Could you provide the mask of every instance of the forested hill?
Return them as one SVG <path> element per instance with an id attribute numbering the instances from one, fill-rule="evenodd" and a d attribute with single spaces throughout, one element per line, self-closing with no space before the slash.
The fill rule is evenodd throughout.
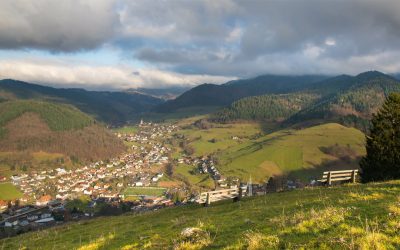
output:
<path id="1" fill-rule="evenodd" d="M 134 116 L 140 113 L 145 112 L 164 101 L 161 99 L 137 93 L 118 92 L 98 91 L 89 91 L 82 89 L 60 89 L 33 84 L 9 79 L 0 80 L 0 100 L 30 99 L 43 100 L 49 100 L 56 102 L 71 104 L 78 108 L 82 111 L 93 115 L 100 120 L 112 124 L 119 123 L 123 123 L 129 120 Z"/>
<path id="2" fill-rule="evenodd" d="M 7 152 L 7 158 L 2 154 L 2 164 L 8 164 L 13 165 L 17 164 L 30 165 L 30 160 L 20 158 L 20 153 L 28 153 L 42 152 L 50 154 L 61 154 L 65 159 L 69 158 L 81 161 L 85 161 L 111 158 L 116 156 L 123 152 L 125 148 L 121 141 L 94 119 L 75 108 L 69 105 L 30 100 L 18 100 L 14 101 L 7 101 L 0 103 L 0 152 Z M 26 160 L 22 164 L 21 160 Z"/>
<path id="3" fill-rule="evenodd" d="M 237 120 L 276 120 L 281 121 L 287 119 L 286 123 L 291 124 L 314 121 L 319 122 L 335 121 L 340 123 L 357 127 L 364 130 L 368 127 L 367 121 L 372 115 L 382 104 L 389 93 L 393 92 L 400 91 L 400 82 L 392 77 L 376 71 L 371 71 L 360 74 L 354 77 L 343 75 L 327 79 L 320 82 L 311 84 L 308 89 L 290 94 L 266 95 L 243 98 L 231 104 L 231 105 L 212 115 L 212 119 L 223 122 Z"/>
<path id="4" fill-rule="evenodd" d="M 247 97 L 234 102 L 227 108 L 225 108 L 211 115 L 211 120 L 222 122 L 228 122 L 234 120 L 272 120 L 277 121 L 284 120 L 303 109 L 307 107 L 320 98 L 319 95 L 311 93 L 293 93 L 289 94 L 267 95 Z"/>
<path id="5" fill-rule="evenodd" d="M 269 93 L 274 94 L 290 93 L 296 91 L 302 90 L 317 82 L 327 78 L 326 76 L 315 75 L 293 76 L 264 75 L 255 78 L 231 81 L 223 85 L 207 84 L 200 85 L 184 93 L 177 98 L 157 106 L 156 111 L 161 112 L 171 112 L 181 108 L 184 108 L 198 106 L 225 106 L 230 104 L 235 101 L 245 97 L 261 95 Z"/>
<path id="6" fill-rule="evenodd" d="M 390 76 L 377 72 L 366 72 L 353 78 L 353 84 L 346 90 L 330 95 L 325 96 L 315 103 L 297 113 L 290 118 L 287 122 L 294 123 L 298 123 L 304 121 L 320 120 L 329 121 L 337 121 L 343 124 L 358 127 L 364 130 L 368 125 L 368 121 L 377 110 L 381 107 L 389 93 L 394 92 L 400 92 L 400 81 Z"/>

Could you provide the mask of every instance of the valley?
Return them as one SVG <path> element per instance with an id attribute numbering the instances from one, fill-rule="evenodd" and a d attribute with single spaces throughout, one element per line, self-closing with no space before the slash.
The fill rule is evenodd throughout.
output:
<path id="1" fill-rule="evenodd" d="M 323 171 L 358 169 L 360 160 L 365 154 L 365 133 L 369 125 L 360 128 L 359 123 L 345 123 L 350 115 L 365 122 L 381 104 L 381 97 L 397 88 L 396 82 L 377 73 L 358 75 L 359 82 L 352 77 L 349 86 L 342 82 L 342 78 L 316 80 L 298 85 L 299 92 L 281 93 L 289 90 L 281 87 L 278 93 L 246 97 L 221 108 L 217 106 L 190 106 L 165 113 L 154 110 L 133 116 L 135 121 L 121 126 L 106 124 L 70 105 L 39 99 L 19 99 L 0 102 L 1 119 L 0 164 L 3 192 L 0 191 L 2 216 L 7 225 L 3 227 L 2 237 L 74 222 L 105 216 L 148 212 L 183 205 L 189 207 L 201 192 L 212 190 L 246 188 L 251 185 L 254 196 L 277 191 L 304 190 L 318 186 L 318 181 Z M 363 101 L 361 95 L 366 94 L 375 101 Z M 31 214 L 38 217 L 35 221 L 28 218 Z M 334 87 L 329 84 L 338 82 L 343 83 Z M 321 91 L 314 87 L 317 83 L 321 85 Z M 318 117 L 319 112 L 324 112 L 325 117 Z M 304 90 L 313 85 L 314 91 Z"/>
<path id="2" fill-rule="evenodd" d="M 0 250 L 263 250 L 400 250 L 400 46 L 400 0 L 331 0 L 327 1 L 305 0 L 298 1 L 238 0 L 42 0 L 38 1 L 0 0 Z"/>

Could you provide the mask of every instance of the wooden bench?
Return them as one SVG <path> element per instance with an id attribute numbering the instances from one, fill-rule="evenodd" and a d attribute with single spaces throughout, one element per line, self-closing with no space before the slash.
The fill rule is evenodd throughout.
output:
<path id="1" fill-rule="evenodd" d="M 349 181 L 353 183 L 357 182 L 356 181 L 356 178 L 358 174 L 358 170 L 343 170 L 339 171 L 329 171 L 323 172 L 323 174 L 322 179 L 318 180 L 318 182 L 325 183 L 328 185 L 330 185 L 333 183 L 331 182 L 342 181 Z"/>
<path id="2" fill-rule="evenodd" d="M 206 206 L 210 205 L 212 201 L 213 202 L 228 199 L 240 200 L 241 197 L 246 193 L 246 189 L 242 187 L 238 187 L 240 188 L 227 189 L 223 189 L 214 191 L 206 192 L 201 193 L 197 199 L 196 198 L 196 202 L 200 204 L 204 204 Z"/>

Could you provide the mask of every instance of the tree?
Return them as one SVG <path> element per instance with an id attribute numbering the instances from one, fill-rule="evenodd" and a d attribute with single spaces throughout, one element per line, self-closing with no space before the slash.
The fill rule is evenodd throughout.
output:
<path id="1" fill-rule="evenodd" d="M 365 157 L 363 157 L 360 163 L 361 171 L 361 177 L 363 182 L 380 181 L 400 178 L 400 93 L 391 93 L 388 97 L 380 110 L 373 117 L 371 121 L 372 124 L 370 133 L 366 138 L 366 149 L 367 153 Z"/>
<path id="2" fill-rule="evenodd" d="M 170 162 L 168 163 L 167 164 L 165 168 L 166 168 L 166 174 L 171 177 L 174 173 L 174 165 Z"/>
<path id="3" fill-rule="evenodd" d="M 195 151 L 194 147 L 190 145 L 186 145 L 184 148 L 184 150 L 185 154 L 190 155 L 194 154 Z"/>

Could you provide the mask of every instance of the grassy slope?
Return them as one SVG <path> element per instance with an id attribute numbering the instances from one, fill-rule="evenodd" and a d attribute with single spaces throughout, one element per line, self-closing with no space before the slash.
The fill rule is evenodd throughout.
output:
<path id="1" fill-rule="evenodd" d="M 136 126 L 125 126 L 123 127 L 117 128 L 113 130 L 114 132 L 121 133 L 133 133 L 133 134 L 137 132 L 138 131 L 138 127 Z"/>
<path id="2" fill-rule="evenodd" d="M 20 198 L 22 197 L 22 193 L 13 185 L 10 183 L 1 183 L 0 186 L 0 200 L 11 200 L 15 199 Z"/>
<path id="3" fill-rule="evenodd" d="M 333 123 L 321 125 L 300 130 L 287 129 L 268 134 L 255 139 L 256 134 L 262 133 L 262 129 L 258 123 L 235 123 L 233 124 L 214 124 L 215 127 L 205 130 L 194 128 L 183 129 L 178 133 L 186 136 L 195 150 L 194 156 L 200 156 L 210 154 L 215 154 L 219 160 L 218 169 L 227 176 L 236 176 L 246 180 L 252 175 L 253 181 L 263 181 L 272 175 L 286 174 L 290 172 L 297 177 L 305 179 L 318 174 L 324 169 L 357 168 L 359 157 L 365 154 L 364 143 L 364 134 L 355 128 L 347 128 L 341 125 Z M 333 146 L 341 148 L 349 158 L 345 161 L 341 156 L 329 154 L 322 150 Z M 197 120 L 193 118 L 180 121 L 182 126 Z M 241 140 L 233 140 L 232 136 L 237 136 Z M 216 142 L 210 142 L 213 138 Z"/>
<path id="4" fill-rule="evenodd" d="M 196 128 L 192 129 L 184 129 L 178 133 L 182 134 L 191 141 L 190 145 L 192 145 L 195 149 L 195 156 L 201 156 L 206 154 L 210 154 L 218 150 L 222 150 L 227 148 L 238 144 L 240 142 L 232 140 L 232 136 L 248 137 L 260 132 L 260 126 L 256 123 L 239 123 L 235 124 L 218 124 L 214 127 L 207 130 L 201 130 Z M 213 139 L 217 140 L 214 143 L 209 141 Z"/>
<path id="5" fill-rule="evenodd" d="M 212 249 L 245 249 L 252 246 L 257 246 L 261 249 L 283 248 L 288 249 L 386 249 L 395 249 L 400 247 L 400 237 L 398 233 L 400 222 L 399 195 L 400 181 L 362 185 L 358 184 L 341 187 L 308 189 L 248 198 L 236 203 L 229 201 L 213 204 L 207 208 L 195 205 L 165 209 L 143 214 L 101 218 L 78 223 L 74 223 L 44 231 L 30 233 L 0 241 L 0 245 L 5 249 L 16 249 L 21 246 L 26 246 L 30 249 L 71 249 L 84 247 L 80 249 L 130 249 L 147 249 L 164 249 L 180 242 L 179 234 L 186 227 L 199 226 L 211 234 L 211 242 L 207 248 Z"/>
<path id="6" fill-rule="evenodd" d="M 196 167 L 191 166 L 184 164 L 178 164 L 176 168 L 175 169 L 175 177 L 176 177 L 181 180 L 185 180 L 193 185 L 204 188 L 211 189 L 215 187 L 214 182 L 211 178 L 209 174 L 202 174 L 198 173 Z M 195 173 L 197 174 L 192 174 Z"/>
<path id="7" fill-rule="evenodd" d="M 282 130 L 262 137 L 254 141 L 249 141 L 223 151 L 219 154 L 220 162 L 220 168 L 223 173 L 230 175 L 235 175 L 247 179 L 251 174 L 256 181 L 261 181 L 272 175 L 291 172 L 295 174 L 299 177 L 310 177 L 310 172 L 320 172 L 321 170 L 312 171 L 313 168 L 324 167 L 329 167 L 330 163 L 336 168 L 357 168 L 357 163 L 355 158 L 364 154 L 364 134 L 353 128 L 347 128 L 338 124 L 331 123 L 317 126 L 301 130 Z M 353 161 L 346 162 L 342 161 L 336 156 L 327 154 L 322 151 L 322 147 L 331 147 L 336 145 L 345 148 L 353 153 L 352 157 Z"/>

